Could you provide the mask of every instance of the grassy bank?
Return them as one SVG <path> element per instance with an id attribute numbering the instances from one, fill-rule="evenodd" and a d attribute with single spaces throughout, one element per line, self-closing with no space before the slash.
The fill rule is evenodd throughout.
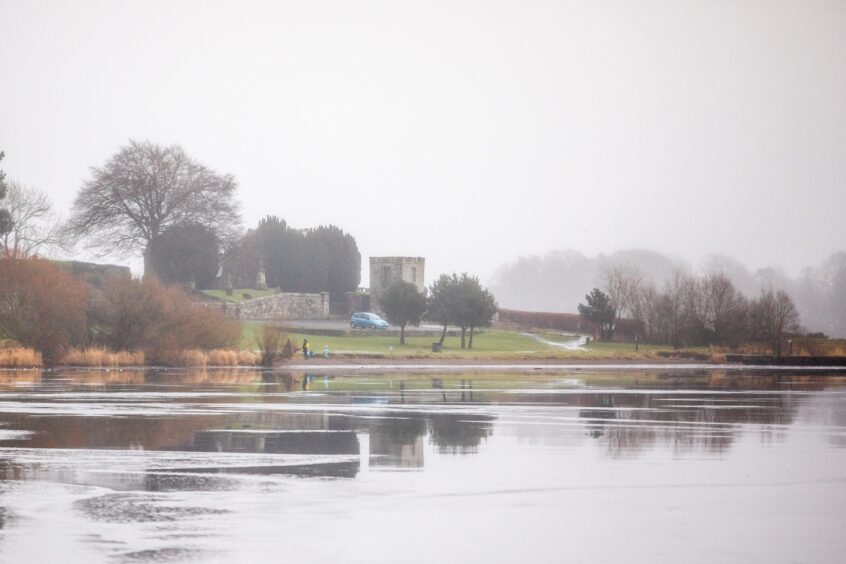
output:
<path id="1" fill-rule="evenodd" d="M 499 359 L 503 360 L 578 359 L 600 359 L 639 360 L 656 358 L 659 351 L 666 351 L 668 347 L 641 345 L 636 353 L 632 344 L 618 343 L 593 343 L 584 350 L 568 350 L 541 342 L 530 336 L 513 331 L 489 330 L 475 335 L 472 349 L 460 349 L 460 337 L 447 337 L 441 354 L 431 352 L 433 336 L 407 336 L 405 345 L 399 345 L 399 338 L 393 335 L 362 335 L 330 336 L 308 335 L 292 332 L 288 334 L 298 348 L 306 337 L 316 354 L 320 354 L 324 346 L 329 346 L 330 356 L 388 358 L 436 359 Z M 243 348 L 256 349 L 256 336 L 261 332 L 262 323 L 244 323 Z M 550 341 L 561 342 L 562 338 L 559 334 L 539 334 Z"/>
<path id="2" fill-rule="evenodd" d="M 248 289 L 234 289 L 231 295 L 227 295 L 225 290 L 202 290 L 203 294 L 222 301 L 237 303 L 250 299 L 268 296 L 272 295 L 276 293 L 276 289 L 259 290 L 246 288 Z"/>

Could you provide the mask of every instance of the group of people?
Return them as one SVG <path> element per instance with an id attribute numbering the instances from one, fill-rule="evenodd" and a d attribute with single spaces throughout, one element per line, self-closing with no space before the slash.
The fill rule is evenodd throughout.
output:
<path id="1" fill-rule="evenodd" d="M 315 354 L 310 345 L 308 339 L 304 339 L 302 346 L 302 350 L 304 359 L 314 358 Z M 329 349 L 328 345 L 324 345 L 322 355 L 325 359 L 329 357 Z"/>

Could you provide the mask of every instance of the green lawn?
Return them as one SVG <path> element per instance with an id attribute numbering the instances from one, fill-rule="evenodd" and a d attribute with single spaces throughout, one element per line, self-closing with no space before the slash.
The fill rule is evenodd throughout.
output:
<path id="1" fill-rule="evenodd" d="M 232 295 L 226 295 L 225 290 L 203 290 L 203 293 L 211 297 L 224 301 L 238 303 L 250 299 L 272 295 L 276 293 L 276 289 L 259 290 L 247 288 L 245 289 L 235 289 L 232 291 Z"/>
<path id="2" fill-rule="evenodd" d="M 301 334 L 294 332 L 288 334 L 298 348 L 306 337 L 317 355 L 321 352 L 325 344 L 329 346 L 330 354 L 354 354 L 402 358 L 451 358 L 508 359 L 630 359 L 647 358 L 656 352 L 668 348 L 652 345 L 640 345 L 640 352 L 635 352 L 633 343 L 592 343 L 585 351 L 571 351 L 548 345 L 518 332 L 498 330 L 488 330 L 475 335 L 473 349 L 461 350 L 459 337 L 446 337 L 442 353 L 431 353 L 431 347 L 436 338 L 432 336 L 406 336 L 406 345 L 399 345 L 399 336 L 387 335 L 351 335 L 339 337 Z M 261 330 L 262 323 L 245 322 L 242 347 L 256 350 L 256 336 Z"/>

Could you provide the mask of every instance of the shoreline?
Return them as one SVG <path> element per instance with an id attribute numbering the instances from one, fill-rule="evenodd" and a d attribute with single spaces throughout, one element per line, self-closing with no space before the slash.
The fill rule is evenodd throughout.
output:
<path id="1" fill-rule="evenodd" d="M 317 370 L 362 372 L 367 371 L 463 371 L 477 372 L 492 371 L 501 372 L 510 370 L 540 372 L 595 370 L 622 371 L 648 370 L 667 371 L 688 371 L 719 370 L 730 371 L 827 372 L 846 373 L 846 364 L 821 365 L 748 363 L 707 362 L 695 359 L 668 358 L 635 360 L 629 359 L 493 359 L 369 358 L 328 358 L 316 357 L 308 360 L 299 359 L 280 363 L 270 366 L 229 365 L 175 366 L 138 365 L 112 366 L 0 367 L 0 372 L 33 371 L 59 372 L 70 370 L 99 372 L 145 370 L 171 372 L 191 370 L 214 370 L 301 371 L 305 372 Z"/>

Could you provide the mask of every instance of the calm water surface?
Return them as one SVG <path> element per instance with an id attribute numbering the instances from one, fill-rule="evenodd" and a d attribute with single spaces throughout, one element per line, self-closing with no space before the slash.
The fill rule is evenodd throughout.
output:
<path id="1" fill-rule="evenodd" d="M 312 374 L 242 370 L 197 372 L 0 372 L 0 562 L 309 562 L 342 561 L 380 562 L 647 561 L 676 562 L 846 562 L 846 379 L 834 375 L 755 372 L 570 372 L 535 374 Z"/>

